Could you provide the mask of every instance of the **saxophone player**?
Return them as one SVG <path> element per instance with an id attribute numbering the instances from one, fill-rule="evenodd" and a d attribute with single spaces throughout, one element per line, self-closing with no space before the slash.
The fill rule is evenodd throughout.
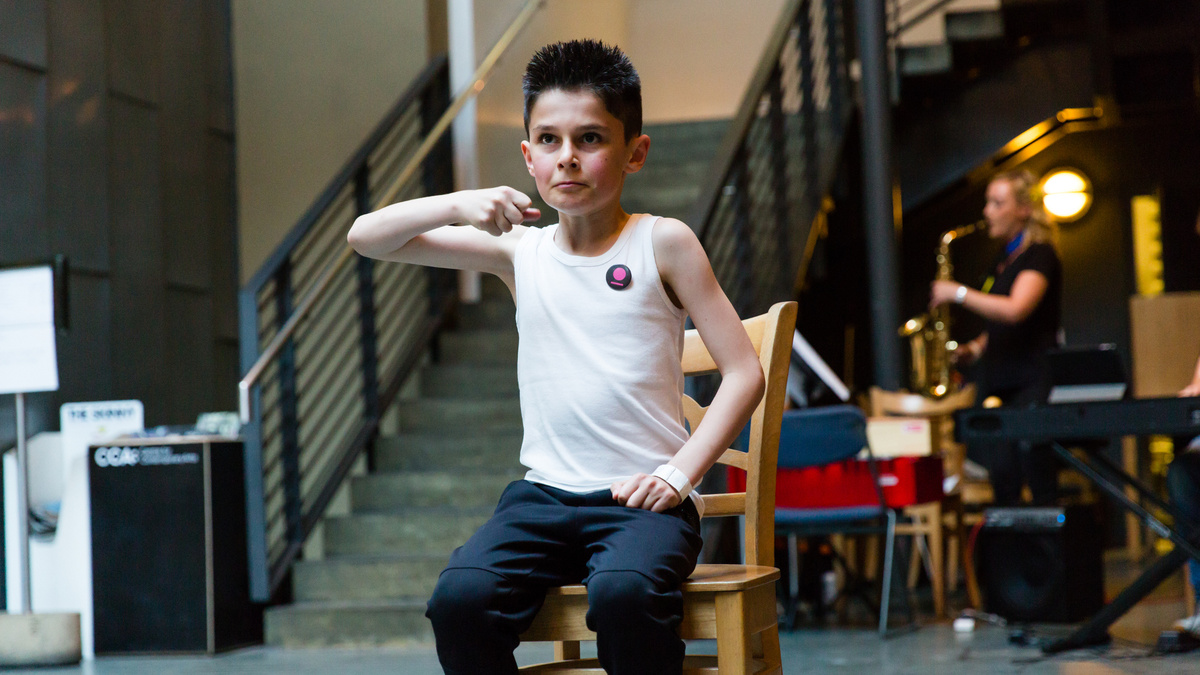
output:
<path id="1" fill-rule="evenodd" d="M 1014 171 L 997 174 L 987 186 L 984 213 L 988 235 L 1006 245 L 991 275 L 979 290 L 952 280 L 936 280 L 931 285 L 930 308 L 953 302 L 984 319 L 984 332 L 960 346 L 951 356 L 957 364 L 975 363 L 974 373 L 980 400 L 995 396 L 1005 405 L 1029 405 L 1044 402 L 1049 388 L 1049 376 L 1045 352 L 1058 344 L 1061 311 L 1062 271 L 1056 248 L 1057 231 L 1034 194 L 1037 180 L 1027 171 Z M 988 468 L 997 505 L 1011 505 L 1020 502 L 1022 485 L 1028 484 L 1035 505 L 1053 504 L 1056 497 L 1056 463 L 1049 447 L 1034 446 L 1022 442 L 970 448 L 969 453 Z"/>

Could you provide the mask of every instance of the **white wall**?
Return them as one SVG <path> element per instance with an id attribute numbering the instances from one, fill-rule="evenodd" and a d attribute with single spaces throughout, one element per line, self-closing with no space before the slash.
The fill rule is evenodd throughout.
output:
<path id="1" fill-rule="evenodd" d="M 253 274 L 426 63 L 426 0 L 233 0 L 232 9 L 240 259 L 242 281 Z"/>
<path id="2" fill-rule="evenodd" d="M 427 61 L 426 0 L 232 0 L 241 280 L 253 274 Z M 518 148 L 523 136 L 520 79 L 527 59 L 538 47 L 556 41 L 591 36 L 619 46 L 629 54 L 643 81 L 644 119 L 648 123 L 732 117 L 785 0 L 756 0 L 738 3 L 720 0 L 549 0 L 500 64 L 478 101 L 481 182 L 486 185 L 504 183 L 532 190 Z M 476 58 L 482 59 L 522 7 L 525 0 L 476 0 Z"/>
<path id="3" fill-rule="evenodd" d="M 539 46 L 562 40 L 589 37 L 616 44 L 628 54 L 642 79 L 643 117 L 647 124 L 733 117 L 765 43 L 782 10 L 785 0 L 754 0 L 748 3 L 723 0 L 551 0 L 514 44 L 478 100 L 481 181 L 484 185 L 502 183 L 532 191 L 519 151 L 519 142 L 524 138 L 520 81 L 526 61 Z M 523 0 L 476 0 L 477 54 L 481 60 L 522 5 Z"/>

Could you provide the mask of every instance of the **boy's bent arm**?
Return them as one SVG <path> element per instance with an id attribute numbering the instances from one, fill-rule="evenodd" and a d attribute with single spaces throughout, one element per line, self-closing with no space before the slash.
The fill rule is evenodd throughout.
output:
<path id="1" fill-rule="evenodd" d="M 377 259 L 456 269 L 478 270 L 507 277 L 512 275 L 512 259 L 516 241 L 524 233 L 524 228 L 513 228 L 519 223 L 539 217 L 540 213 L 531 207 L 531 199 L 513 188 L 498 187 L 489 189 L 463 191 L 411 200 L 391 205 L 357 218 L 347 236 L 348 243 L 360 254 Z M 457 223 L 463 223 L 472 227 L 446 227 Z"/>
<path id="2" fill-rule="evenodd" d="M 669 463 L 684 473 L 693 485 L 697 484 L 739 433 L 763 395 L 765 380 L 758 357 L 737 313 L 716 280 L 707 257 L 695 234 L 682 221 L 662 219 L 656 223 L 652 236 L 657 266 L 661 277 L 670 287 L 688 312 L 722 376 L 720 385 L 703 421 Z M 648 480 L 636 477 L 614 486 L 614 495 L 622 504 L 659 511 L 675 506 L 679 500 L 669 500 L 659 507 L 655 494 L 661 492 L 661 486 L 647 487 Z M 665 485 L 661 479 L 649 479 Z"/>

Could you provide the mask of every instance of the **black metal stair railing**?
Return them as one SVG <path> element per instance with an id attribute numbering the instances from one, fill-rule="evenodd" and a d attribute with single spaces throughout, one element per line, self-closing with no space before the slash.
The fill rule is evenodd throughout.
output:
<path id="1" fill-rule="evenodd" d="M 378 265 L 353 253 L 344 237 L 356 217 L 394 202 L 453 190 L 452 151 L 447 131 L 457 113 L 480 92 L 498 61 L 546 0 L 528 0 L 480 64 L 467 87 L 451 100 L 446 57 L 435 57 L 239 294 L 239 332 L 243 377 L 239 384 L 239 405 L 244 443 L 250 590 L 253 601 L 270 601 L 359 456 L 365 449 L 369 466 L 381 416 L 424 356 L 454 304 L 455 273 L 402 264 Z"/>
<path id="2" fill-rule="evenodd" d="M 443 314 L 454 275 L 407 265 L 378 265 L 362 257 L 353 264 L 336 264 L 346 250 L 345 233 L 358 215 L 370 211 L 375 198 L 393 182 L 450 103 L 448 65 L 444 56 L 428 65 L 239 295 L 242 372 L 250 371 L 295 316 L 299 298 L 315 297 L 305 316 L 278 347 L 278 356 L 267 364 L 244 394 L 248 404 L 243 412 L 252 597 L 259 602 L 269 599 L 359 453 L 370 445 L 381 412 L 394 397 L 401 377 L 425 348 Z M 453 189 L 448 136 L 425 158 L 419 175 L 400 189 L 401 200 Z"/>
<path id="3" fill-rule="evenodd" d="M 716 277 L 742 317 L 760 313 L 779 300 L 792 299 L 810 258 L 819 223 L 829 207 L 828 195 L 853 107 L 852 84 L 848 77 L 848 52 L 843 21 L 844 0 L 792 0 L 767 44 L 741 105 L 728 130 L 704 184 L 691 221 L 710 258 Z"/>

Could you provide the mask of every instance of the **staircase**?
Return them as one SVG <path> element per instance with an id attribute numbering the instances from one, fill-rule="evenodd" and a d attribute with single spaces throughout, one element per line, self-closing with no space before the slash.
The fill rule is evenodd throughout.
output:
<path id="1" fill-rule="evenodd" d="M 439 338 L 437 363 L 423 367 L 419 374 L 419 396 L 399 402 L 399 434 L 376 440 L 374 473 L 350 478 L 350 514 L 324 518 L 323 559 L 298 561 L 292 577 L 293 603 L 270 608 L 264 617 L 267 644 L 290 647 L 396 645 L 433 640 L 430 625 L 424 615 L 426 602 L 453 549 L 463 543 L 489 516 L 505 485 L 523 475 L 518 459 L 522 433 L 516 374 L 517 335 L 513 300 L 504 284 L 490 274 L 483 279 L 483 302 L 459 306 L 455 330 L 443 332 Z M 699 183 L 727 124 L 723 121 L 653 125 L 645 130 L 653 139 L 651 163 L 627 182 L 625 210 L 685 218 L 699 191 Z"/>
<path id="2" fill-rule="evenodd" d="M 997 150 L 1029 128 L 1064 109 L 1091 107 L 1095 102 L 1091 46 L 1087 43 L 1085 3 L 1075 0 L 955 0 L 901 36 L 897 49 L 899 102 L 894 118 L 895 155 L 905 214 L 926 203 L 992 157 Z"/>

